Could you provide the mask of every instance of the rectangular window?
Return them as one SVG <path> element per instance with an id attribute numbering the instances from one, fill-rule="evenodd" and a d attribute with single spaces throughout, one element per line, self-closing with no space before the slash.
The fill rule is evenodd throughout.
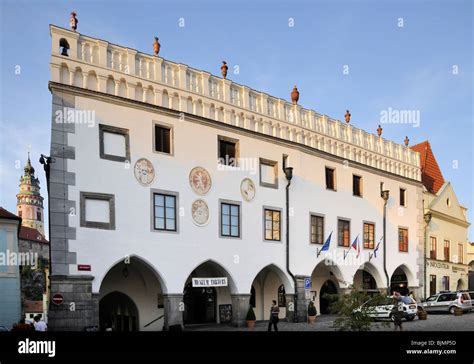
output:
<path id="1" fill-rule="evenodd" d="M 450 290 L 450 277 L 448 276 L 443 276 L 442 279 L 443 290 L 448 291 Z"/>
<path id="2" fill-rule="evenodd" d="M 41 212 L 38 211 L 37 214 L 37 220 L 40 221 L 41 221 Z"/>
<path id="3" fill-rule="evenodd" d="M 444 256 L 444 260 L 448 262 L 450 261 L 450 241 L 448 240 L 444 240 L 444 250 L 443 248 Z"/>
<path id="4" fill-rule="evenodd" d="M 458 244 L 458 260 L 457 262 L 461 264 L 462 264 L 464 259 L 463 258 L 463 244 Z"/>
<path id="5" fill-rule="evenodd" d="M 402 252 L 408 252 L 408 229 L 403 228 L 399 228 L 399 251 Z"/>
<path id="6" fill-rule="evenodd" d="M 363 234 L 364 239 L 363 246 L 368 249 L 374 249 L 375 231 L 375 225 L 371 223 L 364 223 L 363 230 L 364 228 L 364 236 Z"/>
<path id="7" fill-rule="evenodd" d="M 430 259 L 437 259 L 437 238 L 435 237 L 430 237 Z"/>
<path id="8" fill-rule="evenodd" d="M 228 237 L 240 237 L 240 205 L 228 203 L 221 203 L 221 223 L 220 230 L 221 236 Z"/>
<path id="9" fill-rule="evenodd" d="M 108 194 L 84 192 L 80 192 L 80 226 L 84 227 L 101 229 L 114 230 L 115 228 L 115 212 L 114 195 Z"/>
<path id="10" fill-rule="evenodd" d="M 313 244 L 323 244 L 324 234 L 324 217 L 315 215 L 311 215 L 310 217 L 311 221 L 311 238 L 310 242 Z"/>
<path id="11" fill-rule="evenodd" d="M 156 152 L 167 154 L 172 154 L 172 129 L 173 128 L 157 124 L 154 124 L 154 147 Z"/>
<path id="12" fill-rule="evenodd" d="M 362 177 L 355 175 L 353 175 L 353 195 L 361 197 L 362 195 Z"/>
<path id="13" fill-rule="evenodd" d="M 265 233 L 265 240 L 277 241 L 281 241 L 281 212 L 277 210 L 267 209 L 264 210 L 265 218 L 265 223 L 264 227 Z"/>
<path id="14" fill-rule="evenodd" d="M 269 160 L 260 158 L 260 185 L 264 187 L 278 188 L 278 162 Z"/>
<path id="15" fill-rule="evenodd" d="M 326 167 L 325 170 L 326 188 L 331 190 L 335 190 L 335 170 L 332 168 Z"/>
<path id="16" fill-rule="evenodd" d="M 100 158 L 115 161 L 121 162 L 130 161 L 129 129 L 120 128 L 107 125 L 99 124 L 99 128 Z"/>
<path id="17" fill-rule="evenodd" d="M 153 193 L 154 219 L 154 223 L 153 227 L 155 230 L 168 231 L 177 231 L 176 196 L 160 193 Z"/>
<path id="18" fill-rule="evenodd" d="M 219 163 L 228 166 L 237 167 L 238 157 L 238 140 L 232 139 L 226 137 L 218 136 L 218 159 Z"/>
<path id="19" fill-rule="evenodd" d="M 402 188 L 400 188 L 400 206 L 404 206 L 405 208 L 406 204 L 406 190 Z"/>
<path id="20" fill-rule="evenodd" d="M 437 290 L 437 282 L 436 275 L 430 275 L 430 296 L 435 295 Z"/>
<path id="21" fill-rule="evenodd" d="M 341 219 L 338 219 L 338 244 L 339 246 L 348 247 L 350 246 L 350 221 Z"/>

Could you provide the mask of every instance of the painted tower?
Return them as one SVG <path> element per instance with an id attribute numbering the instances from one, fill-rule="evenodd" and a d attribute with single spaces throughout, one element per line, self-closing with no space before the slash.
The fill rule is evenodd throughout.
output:
<path id="1" fill-rule="evenodd" d="M 20 179 L 20 191 L 17 195 L 17 215 L 22 218 L 22 226 L 25 226 L 33 228 L 37 230 L 44 236 L 44 221 L 43 202 L 43 198 L 40 193 L 39 179 L 35 177 L 35 170 L 31 164 L 30 158 L 28 154 L 28 159 L 24 170 L 24 174 Z"/>

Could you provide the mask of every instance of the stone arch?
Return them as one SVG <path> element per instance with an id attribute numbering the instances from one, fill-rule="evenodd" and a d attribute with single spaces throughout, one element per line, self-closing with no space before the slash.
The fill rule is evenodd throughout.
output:
<path id="1" fill-rule="evenodd" d="M 70 83 L 70 75 L 68 66 L 64 63 L 61 64 L 60 73 L 60 83 L 67 84 L 69 85 Z"/>
<path id="2" fill-rule="evenodd" d="M 162 93 L 162 106 L 168 108 L 170 107 L 169 102 L 169 97 L 168 93 L 166 89 L 164 89 Z"/>
<path id="3" fill-rule="evenodd" d="M 143 88 L 141 83 L 139 82 L 138 82 L 135 88 L 135 100 L 140 101 L 140 102 L 143 101 Z"/>
<path id="4" fill-rule="evenodd" d="M 128 86 L 126 81 L 123 77 L 122 79 L 120 79 L 118 90 L 118 96 L 123 97 L 128 97 Z"/>
<path id="5" fill-rule="evenodd" d="M 87 79 L 87 89 L 97 91 L 98 89 L 98 78 L 95 72 L 95 71 L 90 70 L 92 71 L 89 71 Z"/>
<path id="6" fill-rule="evenodd" d="M 112 75 L 109 75 L 107 79 L 106 86 L 106 93 L 113 95 L 115 95 L 115 83 L 114 79 Z"/>
<path id="7" fill-rule="evenodd" d="M 82 70 L 80 67 L 76 67 L 74 73 L 74 83 L 73 85 L 77 87 L 83 87 L 83 77 Z"/>
<path id="8" fill-rule="evenodd" d="M 384 278 L 375 265 L 369 262 L 365 262 L 358 268 L 354 274 L 353 279 L 353 287 L 359 287 L 363 289 L 377 289 L 386 288 L 386 284 Z M 364 276 L 363 272 L 367 272 L 372 277 L 376 287 L 369 287 L 371 288 L 364 287 Z"/>
<path id="9" fill-rule="evenodd" d="M 146 94 L 146 100 L 143 100 L 150 104 L 154 104 L 155 102 L 155 95 L 153 87 L 151 85 L 149 86 L 148 86 Z"/>
<path id="10" fill-rule="evenodd" d="M 408 294 L 409 287 L 415 287 L 415 276 L 411 271 L 405 264 L 401 264 L 393 270 L 390 276 L 390 293 L 397 291 L 404 295 Z"/>

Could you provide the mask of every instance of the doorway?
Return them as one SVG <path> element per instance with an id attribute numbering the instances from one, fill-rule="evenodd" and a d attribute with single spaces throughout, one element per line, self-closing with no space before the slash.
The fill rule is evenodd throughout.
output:
<path id="1" fill-rule="evenodd" d="M 323 314 L 329 314 L 330 312 L 330 304 L 332 300 L 327 298 L 325 295 L 328 294 L 330 295 L 339 293 L 338 292 L 336 286 L 331 280 L 326 280 L 323 284 L 320 291 L 320 313 Z"/>
<path id="2" fill-rule="evenodd" d="M 183 300 L 185 305 L 184 317 L 183 318 L 184 324 L 193 324 L 216 323 L 216 289 L 212 287 L 192 287 L 192 283 L 188 283 L 185 288 Z"/>

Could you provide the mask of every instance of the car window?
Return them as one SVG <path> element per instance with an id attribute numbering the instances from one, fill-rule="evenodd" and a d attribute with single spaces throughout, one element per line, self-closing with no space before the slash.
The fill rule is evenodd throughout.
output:
<path id="1" fill-rule="evenodd" d="M 443 294 L 439 296 L 438 302 L 444 302 L 451 301 L 456 299 L 456 295 L 454 294 Z"/>
<path id="2" fill-rule="evenodd" d="M 438 296 L 431 296 L 425 301 L 429 302 L 433 302 L 436 301 L 437 297 Z"/>
<path id="3" fill-rule="evenodd" d="M 464 293 L 465 294 L 462 294 L 463 299 L 466 300 L 470 300 L 470 296 L 468 294 Z"/>

